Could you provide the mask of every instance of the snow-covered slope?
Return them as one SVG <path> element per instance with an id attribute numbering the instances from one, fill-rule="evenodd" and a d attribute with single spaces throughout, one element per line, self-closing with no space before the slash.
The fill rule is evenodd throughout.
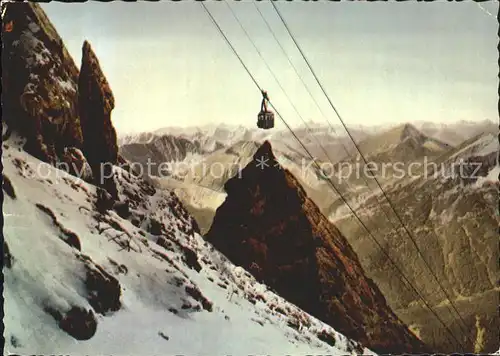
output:
<path id="1" fill-rule="evenodd" d="M 27 354 L 116 355 L 175 354 L 203 355 L 260 353 L 273 354 L 351 354 L 356 352 L 370 353 L 284 300 L 257 282 L 245 271 L 229 262 L 198 235 L 188 224 L 189 220 L 176 197 L 167 191 L 149 189 L 146 183 L 137 179 L 120 169 L 116 169 L 119 197 L 128 196 L 134 203 L 129 207 L 132 215 L 145 217 L 140 228 L 111 210 L 99 212 L 94 207 L 99 191 L 93 186 L 43 163 L 20 149 L 12 137 L 4 146 L 3 159 L 5 180 L 4 225 L 5 325 L 6 353 Z M 150 228 L 153 220 L 162 227 L 158 232 Z"/>
<path id="2" fill-rule="evenodd" d="M 496 152 L 500 149 L 498 140 L 497 136 L 492 133 L 486 133 L 470 140 L 468 140 L 472 142 L 464 142 L 461 146 L 457 147 L 457 150 L 451 155 L 450 159 L 458 160 L 462 159 L 466 159 L 472 156 L 486 156 Z"/>

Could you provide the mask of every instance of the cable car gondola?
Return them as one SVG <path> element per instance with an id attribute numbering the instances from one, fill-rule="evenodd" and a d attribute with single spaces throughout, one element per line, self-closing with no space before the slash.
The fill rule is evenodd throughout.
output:
<path id="1" fill-rule="evenodd" d="M 267 92 L 262 90 L 261 93 L 262 91 L 263 98 L 261 104 L 261 109 L 258 115 L 257 127 L 263 129 L 270 129 L 274 127 L 274 114 L 272 111 L 268 110 L 267 105 L 268 100 Z"/>

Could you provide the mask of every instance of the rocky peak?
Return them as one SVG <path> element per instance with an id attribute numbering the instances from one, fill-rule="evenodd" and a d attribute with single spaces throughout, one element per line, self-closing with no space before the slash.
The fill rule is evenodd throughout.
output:
<path id="1" fill-rule="evenodd" d="M 372 280 L 366 277 L 356 254 L 338 229 L 326 218 L 309 198 L 295 177 L 287 170 L 277 165 L 270 143 L 266 141 L 256 152 L 253 160 L 243 169 L 242 174 L 229 180 L 226 185 L 227 197 L 223 204 L 219 207 L 206 239 L 236 264 L 246 269 L 281 295 L 304 310 L 326 322 L 343 334 L 360 342 L 375 351 L 385 353 L 424 352 L 424 345 L 396 316 L 388 306 L 384 297 Z"/>
<path id="2" fill-rule="evenodd" d="M 114 97 L 109 84 L 100 66 L 99 61 L 90 44 L 88 41 L 84 41 L 82 48 L 82 62 L 79 85 L 80 83 L 80 91 L 83 95 L 86 90 L 91 94 L 98 94 L 98 96 L 102 101 L 102 111 L 109 115 L 114 108 L 115 104 Z M 87 77 L 90 76 L 93 80 L 89 82 Z M 82 87 L 85 83 L 88 87 Z M 88 96 L 87 100 L 92 100 Z M 91 92 L 95 89 L 95 93 Z"/>
<path id="3" fill-rule="evenodd" d="M 257 157 L 265 156 L 271 159 L 275 160 L 275 157 L 273 152 L 272 149 L 271 143 L 267 140 L 265 140 L 263 144 L 259 147 L 254 155 L 254 158 L 259 158 Z"/>
<path id="4" fill-rule="evenodd" d="M 82 61 L 78 83 L 79 95 L 79 107 L 81 126 L 84 140 L 83 149 L 85 155 L 92 169 L 94 178 L 97 184 L 102 185 L 116 198 L 116 190 L 111 178 L 104 182 L 101 176 L 101 165 L 103 165 L 104 176 L 109 176 L 111 168 L 109 163 L 116 164 L 118 157 L 118 149 L 116 132 L 111 121 L 111 112 L 114 107 L 114 97 L 110 87 L 100 67 L 99 62 L 89 43 L 85 41 L 82 48 Z"/>
<path id="5" fill-rule="evenodd" d="M 409 123 L 405 123 L 407 124 L 402 125 L 401 130 L 401 138 L 404 139 L 405 137 L 412 136 L 418 136 L 423 135 L 415 126 Z"/>

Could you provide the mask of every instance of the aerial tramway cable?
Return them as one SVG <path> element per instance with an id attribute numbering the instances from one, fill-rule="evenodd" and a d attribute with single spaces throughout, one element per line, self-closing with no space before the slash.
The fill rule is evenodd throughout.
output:
<path id="1" fill-rule="evenodd" d="M 289 63 L 304 86 L 306 90 L 318 108 L 332 130 L 336 134 L 335 130 L 330 122 L 315 99 L 305 82 L 292 62 L 278 39 L 275 34 L 272 28 L 257 5 L 254 2 L 254 7 L 255 7 L 269 30 L 283 53 L 287 59 Z M 381 204 L 381 209 L 387 219 L 391 224 L 393 228 L 395 233 L 398 234 L 399 227 L 396 226 L 383 206 Z M 323 145 L 317 140 L 321 148 L 329 160 L 333 165 L 333 160 L 331 159 Z M 363 176 L 366 186 L 371 190 L 369 191 L 374 192 L 373 188 L 369 184 L 366 178 Z M 344 143 L 342 141 L 342 145 L 348 157 L 352 157 Z M 308 129 L 308 125 L 298 112 L 295 106 L 291 103 L 295 110 Z M 461 320 L 465 327 L 465 322 L 461 317 L 457 310 L 455 310 Z M 461 327 L 463 333 L 467 338 L 467 332 Z M 433 272 L 426 262 L 426 266 L 430 271 L 433 275 Z M 383 193 L 386 199 L 389 200 L 384 191 Z M 397 218 L 399 218 L 398 214 L 393 210 Z M 251 41 L 250 36 L 246 32 L 247 36 Z M 356 145 L 354 139 L 350 136 L 354 143 Z M 273 75 L 276 81 L 279 83 L 275 76 Z M 240 21 L 235 17 L 240 23 L 240 26 L 242 26 Z M 404 226 L 401 220 L 400 218 L 400 223 Z M 380 185 L 379 184 L 379 188 L 383 191 Z M 449 298 L 445 292 L 445 296 Z M 259 54 L 263 60 L 262 55 Z M 349 183 L 346 184 L 350 187 Z M 284 90 L 280 85 L 281 89 Z M 288 95 L 287 97 L 290 101 Z M 444 288 L 441 286 L 442 290 Z M 433 277 L 437 278 L 436 276 Z"/>
<path id="2" fill-rule="evenodd" d="M 290 65 L 308 93 L 310 97 L 319 111 L 330 127 L 335 135 L 338 135 L 333 125 L 328 119 L 321 107 L 312 94 L 308 86 L 305 82 L 295 66 L 289 57 L 286 51 L 281 44 L 271 26 L 263 14 L 256 2 L 252 2 L 269 31 L 272 35 Z M 343 143 L 344 150 L 345 149 L 347 154 L 349 154 L 347 149 Z"/>
<path id="3" fill-rule="evenodd" d="M 420 256 L 443 292 L 446 298 L 457 315 L 465 328 L 465 333 L 463 329 L 462 330 L 473 346 L 474 342 L 470 338 L 467 332 L 467 325 L 460 313 L 443 286 L 430 266 L 427 260 L 423 254 L 415 239 L 403 222 L 396 210 L 393 204 L 382 187 L 378 180 L 374 175 L 374 179 L 378 187 L 387 201 L 391 209 L 394 213 L 403 228 L 415 247 L 417 252 Z M 317 76 L 300 46 L 297 42 L 290 29 L 274 2 L 270 1 L 277 14 L 304 60 L 315 79 L 321 89 L 345 130 L 365 164 L 368 164 L 367 160 L 344 122 L 338 111 L 332 102 L 326 91 Z"/>
<path id="4" fill-rule="evenodd" d="M 268 28 L 292 67 L 318 108 L 332 130 L 336 135 L 335 129 L 321 109 L 319 105 L 312 95 L 304 81 L 301 77 L 293 63 L 289 58 L 280 42 L 276 36 L 270 25 L 256 4 L 254 2 L 254 5 Z M 451 299 L 444 290 L 444 287 L 437 281 L 443 291 L 446 297 L 459 317 L 463 325 L 466 327 L 465 321 L 463 319 L 457 309 L 450 300 Z M 395 230 L 396 234 L 400 227 L 396 227 L 384 208 L 381 205 L 382 211 Z M 376 181 L 384 196 L 388 201 L 390 205 L 392 205 L 386 194 L 383 190 L 378 181 Z M 406 229 L 401 219 L 395 210 L 393 206 L 391 206 L 394 213 L 399 220 L 402 226 Z M 436 280 L 437 278 L 425 259 L 424 262 L 431 273 Z M 348 157 L 352 157 L 344 143 L 342 141 L 342 145 Z M 348 133 L 357 150 L 361 153 L 355 142 L 354 138 Z M 307 61 L 303 53 L 296 42 L 296 45 L 304 59 Z M 367 180 L 363 177 L 368 188 L 373 192 L 373 190 L 368 183 Z M 467 336 L 468 332 L 461 327 L 463 333 Z M 333 165 L 331 158 L 327 154 L 327 157 Z M 293 40 L 293 37 L 287 27 L 287 29 Z M 423 259 L 422 253 L 418 251 L 418 252 Z M 335 112 L 339 115 L 334 107 Z M 472 341 L 469 337 L 469 341 L 472 342 Z M 346 127 L 343 127 L 348 131 Z"/>
<path id="5" fill-rule="evenodd" d="M 405 275 L 403 271 L 401 270 L 366 226 L 349 203 L 337 189 L 329 179 L 328 181 L 333 189 L 339 196 L 355 217 L 387 258 L 403 278 L 412 288 L 414 292 L 442 325 L 452 338 L 464 349 L 465 349 L 463 345 L 439 316 L 422 296 Z M 253 76 L 221 28 L 204 3 L 205 2 L 200 2 L 200 3 L 210 18 L 212 22 L 216 27 L 230 48 L 236 56 L 258 89 L 262 92 L 262 90 L 258 83 Z M 321 169 L 308 150 L 278 111 L 270 100 L 269 103 L 278 116 L 308 154 L 319 169 Z"/>
<path id="6" fill-rule="evenodd" d="M 260 16 L 280 48 L 285 57 L 287 58 L 288 62 L 293 69 L 295 73 L 300 80 L 307 92 L 335 135 L 338 135 L 335 129 L 324 113 L 320 106 L 312 94 L 309 88 L 296 68 L 278 39 L 269 23 L 265 18 L 263 14 L 258 7 L 254 1 L 253 5 L 257 10 Z M 325 148 L 317 138 L 313 135 L 326 157 L 333 166 L 335 162 L 333 161 Z M 350 152 L 345 143 L 341 140 L 341 144 L 347 157 L 351 159 L 352 157 Z M 368 189 L 372 192 L 374 192 L 372 188 L 364 175 L 363 174 L 363 179 Z M 387 213 L 382 208 L 382 210 L 386 217 L 392 224 L 393 228 L 395 227 Z M 301 118 L 307 128 L 310 128 L 302 117 Z M 348 188 L 352 188 L 347 180 L 346 184 Z M 397 234 L 397 228 L 396 231 Z"/>
<path id="7" fill-rule="evenodd" d="M 300 113 L 289 96 L 272 70 L 265 60 L 261 52 L 255 44 L 251 37 L 246 30 L 236 14 L 231 7 L 227 1 L 224 1 L 228 7 L 236 21 L 237 21 L 240 27 L 250 42 L 265 65 L 267 69 L 273 77 L 273 78 L 278 85 L 292 107 L 298 116 L 305 125 L 306 129 L 310 131 L 310 129 L 306 121 Z M 321 143 L 317 137 L 310 132 L 312 137 L 314 138 L 328 159 L 332 161 L 327 151 Z"/>
<path id="8" fill-rule="evenodd" d="M 290 98 L 271 68 L 270 67 L 265 60 L 262 54 L 256 45 L 231 7 L 226 0 L 226 3 L 233 16 L 246 36 L 253 46 L 259 56 L 276 82 L 277 83 L 296 113 L 309 131 L 327 158 L 333 165 L 333 161 L 325 148 L 316 136 L 312 134 L 309 126 L 296 107 L 293 102 Z M 321 112 L 321 109 L 317 103 L 302 79 L 293 65 L 289 59 L 286 53 L 278 40 L 274 37 L 276 41 L 281 48 L 284 53 L 285 57 L 289 60 L 290 65 L 294 68 L 295 72 L 304 85 L 311 96 L 311 97 L 318 107 Z M 350 156 L 350 154 L 344 143 L 341 143 L 348 157 Z M 364 175 L 363 178 L 368 188 L 373 191 L 369 185 Z M 272 30 L 264 18 L 264 20 L 273 34 Z M 390 219 L 388 215 L 383 210 L 387 218 Z M 351 187 L 349 183 L 346 184 L 349 188 Z M 259 10 L 259 13 L 262 17 L 262 14 Z M 254 2 L 254 6 L 258 8 Z M 299 141 L 298 137 L 294 137 Z M 335 131 L 333 127 L 331 128 Z"/>

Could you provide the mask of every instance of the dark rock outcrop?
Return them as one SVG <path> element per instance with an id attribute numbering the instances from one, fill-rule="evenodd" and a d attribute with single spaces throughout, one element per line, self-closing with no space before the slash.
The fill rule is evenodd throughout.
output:
<path id="1" fill-rule="evenodd" d="M 67 167 L 63 167 L 59 162 L 58 166 L 64 168 L 64 170 L 72 175 L 88 182 L 90 182 L 93 180 L 93 176 L 92 171 L 88 162 L 86 158 L 81 151 L 81 150 L 74 147 L 64 148 L 64 150 L 61 159 L 66 166 Z"/>
<path id="2" fill-rule="evenodd" d="M 79 340 L 87 340 L 91 338 L 95 333 L 97 329 L 97 321 L 94 314 L 91 310 L 85 310 L 81 308 L 74 307 L 68 311 L 59 322 L 61 329 L 65 331 L 76 339 Z"/>
<path id="3" fill-rule="evenodd" d="M 321 213 L 319 209 L 308 197 L 296 178 L 277 164 L 270 144 L 266 141 L 254 155 L 254 159 L 242 172 L 241 178 L 235 177 L 226 183 L 225 188 L 228 195 L 225 201 L 218 209 L 211 228 L 205 238 L 236 264 L 242 266 L 285 298 L 333 327 L 340 332 L 377 352 L 386 353 L 423 353 L 426 347 L 397 317 L 389 307 L 384 297 L 372 280 L 366 277 L 356 254 L 338 229 Z"/>
<path id="4" fill-rule="evenodd" d="M 4 239 L 3 246 L 3 263 L 4 267 L 9 268 L 11 268 L 14 260 L 10 252 L 9 248 L 7 244 Z"/>
<path id="5" fill-rule="evenodd" d="M 30 153 L 47 162 L 54 163 L 63 152 L 64 147 L 81 147 L 82 137 L 78 112 L 78 97 L 77 92 L 78 70 L 54 27 L 38 4 L 30 2 L 6 4 L 2 35 L 3 46 L 2 57 L 2 116 L 9 129 L 18 132 L 27 139 L 25 149 Z"/>
<path id="6" fill-rule="evenodd" d="M 53 226 L 59 231 L 59 236 L 65 243 L 81 252 L 81 244 L 80 239 L 77 234 L 64 227 L 51 209 L 39 203 L 35 204 L 35 206 L 49 217 Z"/>
<path id="7" fill-rule="evenodd" d="M 10 179 L 4 174 L 2 174 L 2 187 L 4 191 L 7 195 L 13 199 L 16 199 L 16 195 L 15 190 Z"/>
<path id="8" fill-rule="evenodd" d="M 133 214 L 131 213 L 129 203 L 125 201 L 126 202 L 120 201 L 116 201 L 113 206 L 113 209 L 120 217 L 124 219 L 128 219 Z"/>
<path id="9" fill-rule="evenodd" d="M 187 294 L 200 303 L 204 309 L 210 312 L 213 310 L 213 303 L 208 300 L 197 287 L 193 286 L 185 286 L 185 290 Z"/>
<path id="10" fill-rule="evenodd" d="M 119 310 L 121 307 L 121 286 L 117 279 L 108 273 L 100 266 L 93 262 L 88 256 L 82 255 L 78 255 L 78 258 L 84 263 L 86 274 L 85 285 L 87 289 L 88 295 L 86 296 L 90 304 L 97 313 L 104 314 Z"/>
<path id="11" fill-rule="evenodd" d="M 146 221 L 145 229 L 151 234 L 157 236 L 159 236 L 166 233 L 166 230 L 164 225 L 157 220 L 153 218 L 148 218 Z"/>
<path id="12" fill-rule="evenodd" d="M 108 210 L 110 210 L 113 208 L 115 201 L 111 195 L 104 189 L 97 187 L 96 191 L 96 195 L 93 206 L 94 206 L 95 210 L 101 214 L 106 214 Z"/>
<path id="13" fill-rule="evenodd" d="M 88 340 L 93 337 L 97 329 L 97 320 L 92 310 L 87 310 L 81 307 L 74 306 L 64 314 L 54 309 L 48 308 L 45 310 L 55 318 L 58 322 L 59 327 L 64 331 L 77 340 Z"/>
<path id="14" fill-rule="evenodd" d="M 85 40 L 82 50 L 82 61 L 80 73 L 78 81 L 79 109 L 81 125 L 83 136 L 83 151 L 89 163 L 93 173 L 94 181 L 99 185 L 103 186 L 113 197 L 117 197 L 117 193 L 114 181 L 111 176 L 112 168 L 111 164 L 116 164 L 118 160 L 118 149 L 116 132 L 111 121 L 111 112 L 115 106 L 114 97 L 110 87 L 100 67 L 99 62 L 89 43 Z"/>

